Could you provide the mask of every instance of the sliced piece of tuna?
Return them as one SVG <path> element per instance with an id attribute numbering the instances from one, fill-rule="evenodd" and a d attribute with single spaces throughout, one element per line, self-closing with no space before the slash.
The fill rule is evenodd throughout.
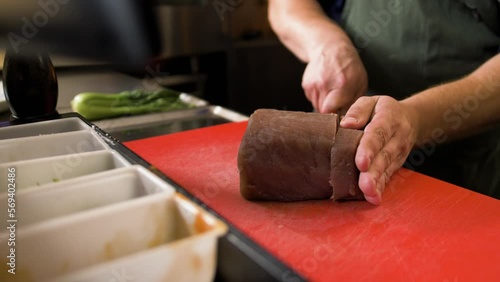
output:
<path id="1" fill-rule="evenodd" d="M 335 200 L 344 199 L 363 199 L 363 194 L 358 185 L 359 171 L 355 164 L 355 157 L 357 148 L 364 131 L 358 130 L 340 128 L 337 132 L 334 145 L 331 150 L 331 170 L 330 183 L 333 189 L 333 194 L 331 198 Z"/>

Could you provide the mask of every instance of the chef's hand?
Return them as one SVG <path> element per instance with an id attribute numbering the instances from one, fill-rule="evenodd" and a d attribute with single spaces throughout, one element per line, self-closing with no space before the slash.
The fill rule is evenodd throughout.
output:
<path id="1" fill-rule="evenodd" d="M 401 167 L 416 142 L 418 126 L 418 114 L 414 109 L 388 96 L 375 96 L 371 97 L 361 97 L 351 106 L 345 116 L 341 121 L 340 125 L 345 128 L 360 129 L 366 125 L 365 129 L 356 153 L 355 161 L 356 165 L 360 171 L 359 186 L 364 195 L 366 200 L 371 203 L 377 205 L 381 203 L 381 194 L 393 173 Z"/>
<path id="2" fill-rule="evenodd" d="M 355 48 L 349 41 L 326 44 L 319 46 L 313 50 L 303 76 L 302 83 L 306 96 L 313 105 L 315 109 L 322 113 L 329 113 L 333 112 L 337 113 L 344 114 L 357 98 L 365 94 L 368 82 L 367 74 Z"/>

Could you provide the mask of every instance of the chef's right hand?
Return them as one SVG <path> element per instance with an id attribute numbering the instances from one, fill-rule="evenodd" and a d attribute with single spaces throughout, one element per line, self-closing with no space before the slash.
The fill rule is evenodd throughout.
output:
<path id="1" fill-rule="evenodd" d="M 302 85 L 306 96 L 313 105 L 315 109 L 322 113 L 335 113 L 344 114 L 355 101 L 366 92 L 368 83 L 367 73 L 355 48 L 348 39 L 341 42 L 326 43 L 315 48 L 311 53 L 310 59 L 303 76 Z"/>

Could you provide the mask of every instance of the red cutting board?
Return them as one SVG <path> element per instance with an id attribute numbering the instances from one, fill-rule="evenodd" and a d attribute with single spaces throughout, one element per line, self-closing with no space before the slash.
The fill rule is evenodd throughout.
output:
<path id="1" fill-rule="evenodd" d="M 237 154 L 239 145 L 247 124 L 243 122 L 216 126 L 125 143 L 131 149 L 200 199 L 266 249 L 307 278 L 316 281 L 457 281 L 500 281 L 500 201 L 408 170 L 400 170 L 403 180 L 393 184 L 384 192 L 382 205 L 377 207 L 363 201 L 338 203 L 327 200 L 289 203 L 248 202 L 239 195 L 239 177 L 237 167 Z"/>

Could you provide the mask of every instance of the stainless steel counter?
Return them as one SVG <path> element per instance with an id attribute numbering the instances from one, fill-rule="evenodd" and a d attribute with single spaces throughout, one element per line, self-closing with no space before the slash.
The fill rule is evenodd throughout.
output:
<path id="1" fill-rule="evenodd" d="M 127 141 L 208 126 L 230 122 L 247 120 L 248 117 L 220 106 L 210 105 L 205 101 L 184 93 L 180 95 L 182 101 L 195 107 L 191 109 L 149 114 L 96 121 L 95 124 L 121 141 Z M 117 93 L 123 91 L 137 89 L 155 90 L 162 88 L 153 78 L 141 80 L 124 74 L 111 71 L 84 71 L 66 70 L 57 72 L 59 87 L 59 97 L 57 107 L 58 113 L 72 112 L 70 101 L 78 94 L 84 92 Z M 8 120 L 11 115 L 7 112 L 0 115 L 0 120 Z"/>

